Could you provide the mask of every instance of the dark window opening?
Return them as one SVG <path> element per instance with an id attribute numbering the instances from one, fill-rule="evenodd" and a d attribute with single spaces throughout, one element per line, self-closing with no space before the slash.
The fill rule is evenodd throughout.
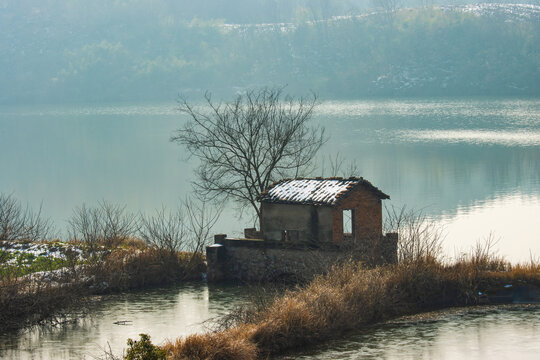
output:
<path id="1" fill-rule="evenodd" d="M 343 210 L 343 235 L 345 236 L 349 236 L 353 237 L 354 235 L 354 209 L 345 209 L 347 210 Z"/>
<path id="2" fill-rule="evenodd" d="M 283 230 L 282 233 L 282 241 L 289 242 L 294 242 L 299 240 L 299 231 L 297 230 Z"/>

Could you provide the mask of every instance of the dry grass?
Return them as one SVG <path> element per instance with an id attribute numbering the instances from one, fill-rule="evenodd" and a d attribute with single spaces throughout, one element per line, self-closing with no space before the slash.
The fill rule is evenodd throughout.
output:
<path id="1" fill-rule="evenodd" d="M 105 284 L 104 291 L 119 291 L 165 285 L 187 280 L 200 280 L 202 273 L 206 271 L 203 255 L 199 254 L 176 253 L 161 249 L 147 248 L 143 250 L 131 248 L 113 251 L 102 262 L 98 262 L 88 268 L 88 274 L 94 277 L 97 284 Z"/>
<path id="2" fill-rule="evenodd" d="M 176 343 L 169 343 L 163 347 L 167 352 L 168 358 L 182 360 L 198 360 L 209 359 L 232 360 L 247 360 L 256 359 L 258 354 L 257 347 L 246 335 L 246 330 L 250 327 L 245 327 L 241 329 L 235 329 L 227 332 L 217 333 L 212 336 L 202 335 L 192 335 L 182 340 L 177 340 Z"/>
<path id="3" fill-rule="evenodd" d="M 514 266 L 505 263 L 502 270 L 499 258 L 491 258 L 487 254 L 476 258 L 462 259 L 452 264 L 443 264 L 433 259 L 425 259 L 371 269 L 367 269 L 356 263 L 350 263 L 333 269 L 327 275 L 318 277 L 304 288 L 289 291 L 269 305 L 264 311 L 260 311 L 247 322 L 239 323 L 224 331 L 191 336 L 164 345 L 170 359 L 253 359 L 282 353 L 288 350 L 319 342 L 365 325 L 399 316 L 452 306 L 474 305 L 478 303 L 478 291 L 488 292 L 509 283 L 524 283 L 540 287 L 540 263 L 536 262 Z"/>
<path id="4" fill-rule="evenodd" d="M 0 331 L 11 331 L 27 326 L 70 316 L 79 310 L 90 295 L 167 285 L 188 280 L 200 280 L 202 272 L 206 270 L 203 254 L 197 253 L 176 253 L 160 249 L 148 248 L 143 243 L 131 239 L 121 247 L 94 258 L 82 266 L 74 265 L 60 270 L 21 275 L 17 268 L 3 274 L 0 280 Z"/>

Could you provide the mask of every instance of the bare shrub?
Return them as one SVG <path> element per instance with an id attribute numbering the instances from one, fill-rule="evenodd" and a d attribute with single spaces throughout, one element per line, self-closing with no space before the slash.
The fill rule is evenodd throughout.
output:
<path id="1" fill-rule="evenodd" d="M 292 289 L 284 284 L 274 283 L 265 283 L 262 285 L 251 285 L 247 284 L 245 291 L 247 294 L 245 302 L 237 306 L 226 315 L 207 320 L 205 324 L 210 331 L 217 332 L 224 331 L 232 327 L 248 323 L 256 323 L 271 305 L 288 290 Z"/>
<path id="2" fill-rule="evenodd" d="M 57 270 L 44 268 L 41 272 L 22 275 L 21 269 L 11 268 L 2 272 L 0 279 L 0 323 L 5 331 L 18 329 L 26 326 L 43 323 L 60 323 L 69 318 L 76 304 L 80 312 L 86 291 L 80 278 L 81 273 L 68 269 Z"/>
<path id="3" fill-rule="evenodd" d="M 87 208 L 84 203 L 82 206 L 75 209 L 72 217 L 68 220 L 69 228 L 69 235 L 72 240 L 82 241 L 89 247 L 91 251 L 97 247 L 102 235 L 101 212 L 99 208 Z"/>
<path id="4" fill-rule="evenodd" d="M 160 209 L 156 210 L 154 216 L 141 216 L 141 225 L 139 235 L 143 241 L 153 248 L 164 249 L 173 252 L 179 251 L 185 246 L 186 230 L 184 215 L 181 208 L 174 211 L 168 211 L 163 207 Z"/>
<path id="5" fill-rule="evenodd" d="M 494 233 L 490 233 L 485 238 L 478 241 L 469 253 L 462 254 L 458 259 L 457 264 L 461 264 L 465 263 L 471 265 L 478 271 L 507 271 L 511 266 L 503 257 L 497 256 L 495 248 L 500 239 L 495 238 Z"/>
<path id="6" fill-rule="evenodd" d="M 359 172 L 359 166 L 356 160 L 348 160 L 340 153 L 336 153 L 335 156 L 328 155 L 328 166 L 325 158 L 323 156 L 321 163 L 321 169 L 323 176 L 336 177 L 343 177 L 345 178 L 357 176 Z"/>
<path id="7" fill-rule="evenodd" d="M 404 206 L 400 208 L 392 206 L 385 206 L 386 215 L 384 225 L 385 232 L 399 233 L 398 250 L 398 261 L 402 262 L 406 261 L 427 260 L 437 259 L 440 255 L 442 250 L 442 242 L 444 238 L 443 228 L 421 211 L 417 211 L 408 209 Z"/>
<path id="8" fill-rule="evenodd" d="M 126 211 L 126 206 L 116 205 L 103 201 L 96 207 L 88 207 L 84 204 L 80 207 L 75 208 L 72 217 L 68 220 L 69 230 L 69 235 L 72 240 L 79 240 L 85 242 L 89 247 L 90 251 L 94 251 L 99 246 L 113 247 L 134 236 L 139 228 L 138 215 Z"/>
<path id="9" fill-rule="evenodd" d="M 7 195 L 2 193 L 0 196 L 0 240 L 15 241 L 25 240 L 30 241 L 46 240 L 52 233 L 53 229 L 52 222 L 48 219 L 42 217 L 42 207 L 41 204 L 37 212 L 34 212 L 29 206 L 23 207 L 19 201 L 12 196 L 12 194 Z"/>
<path id="10" fill-rule="evenodd" d="M 171 212 L 163 207 L 157 210 L 153 216 L 141 216 L 139 236 L 149 245 L 156 248 L 168 250 L 172 252 L 177 251 L 185 251 L 197 254 L 201 254 L 211 238 L 211 230 L 219 218 L 223 208 L 212 206 L 203 199 L 187 198 L 179 204 L 179 208 Z"/>
<path id="11" fill-rule="evenodd" d="M 137 232 L 139 227 L 138 216 L 137 214 L 126 211 L 126 206 L 124 205 L 113 204 L 103 201 L 99 205 L 102 212 L 103 220 L 103 239 L 104 245 L 110 247 L 122 242 L 134 236 Z"/>
<path id="12" fill-rule="evenodd" d="M 188 246 L 187 250 L 196 254 L 203 252 L 206 246 L 212 238 L 212 230 L 219 218 L 223 210 L 223 206 L 213 206 L 204 199 L 198 198 L 186 198 L 183 204 L 185 211 L 187 223 L 187 231 L 189 235 L 188 242 Z"/>

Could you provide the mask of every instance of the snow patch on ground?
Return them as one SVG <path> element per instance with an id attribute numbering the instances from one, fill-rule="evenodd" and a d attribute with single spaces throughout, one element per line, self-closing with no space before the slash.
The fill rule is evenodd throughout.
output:
<path id="1" fill-rule="evenodd" d="M 69 257 L 79 260 L 83 259 L 83 249 L 71 244 L 60 242 L 46 242 L 40 243 L 18 242 L 5 241 L 0 243 L 0 250 L 14 256 L 3 264 L 12 265 L 17 264 L 17 258 L 21 255 L 30 255 L 34 257 L 45 257 L 53 259 L 60 259 L 65 260 Z"/>

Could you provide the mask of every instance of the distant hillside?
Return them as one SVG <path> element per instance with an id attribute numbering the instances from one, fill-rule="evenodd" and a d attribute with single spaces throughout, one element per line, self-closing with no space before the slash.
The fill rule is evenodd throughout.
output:
<path id="1" fill-rule="evenodd" d="M 72 2 L 59 8 L 35 7 L 16 8 L 7 1 L 0 2 L 0 103 L 171 100 L 178 94 L 209 90 L 219 93 L 228 93 L 249 87 L 288 83 L 288 90 L 303 92 L 310 88 L 326 98 L 355 98 L 373 96 L 536 96 L 540 95 L 540 5 L 491 4 L 430 7 L 394 11 L 364 11 L 328 12 L 342 15 L 316 16 L 308 8 L 296 7 L 295 18 L 288 22 L 252 24 L 194 18 L 189 19 L 175 8 L 150 11 L 138 1 L 115 2 L 115 11 L 99 10 L 90 2 Z M 120 8 L 118 4 L 134 5 Z"/>

